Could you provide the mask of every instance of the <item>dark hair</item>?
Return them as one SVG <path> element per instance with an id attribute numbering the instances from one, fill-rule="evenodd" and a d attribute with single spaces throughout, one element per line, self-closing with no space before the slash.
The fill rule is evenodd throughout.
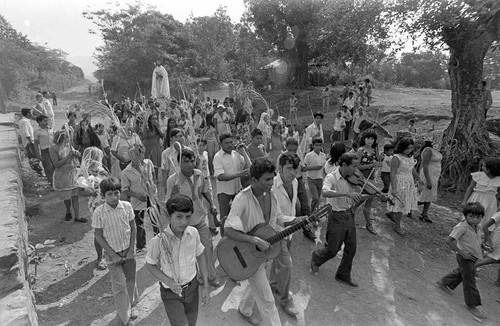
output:
<path id="1" fill-rule="evenodd" d="M 408 137 L 404 137 L 397 141 L 395 147 L 395 153 L 398 154 L 403 153 L 410 145 L 414 145 L 414 142 L 412 138 Z"/>
<path id="2" fill-rule="evenodd" d="M 413 119 L 409 119 L 409 121 L 407 122 L 414 124 L 415 122 L 415 120 Z"/>
<path id="3" fill-rule="evenodd" d="M 44 98 L 43 97 L 43 95 L 39 93 L 37 94 L 36 94 L 35 98 L 38 99 L 40 97 Z"/>
<path id="4" fill-rule="evenodd" d="M 369 83 L 371 81 L 369 80 L 371 79 L 367 78 L 366 77 L 365 82 Z"/>
<path id="5" fill-rule="evenodd" d="M 194 153 L 191 149 L 184 147 L 183 146 L 181 157 L 181 162 L 184 157 L 185 157 L 191 160 L 195 158 L 195 154 Z"/>
<path id="6" fill-rule="evenodd" d="M 177 194 L 172 196 L 167 200 L 166 205 L 166 209 L 169 215 L 171 215 L 176 212 L 187 213 L 193 213 L 194 209 L 193 207 L 193 203 L 192 199 L 185 195 L 181 194 Z"/>
<path id="7" fill-rule="evenodd" d="M 26 117 L 31 111 L 31 109 L 29 108 L 22 108 L 21 111 L 22 116 Z"/>
<path id="8" fill-rule="evenodd" d="M 171 121 L 175 122 L 175 126 L 177 126 L 177 123 L 175 119 L 175 118 L 170 117 L 172 118 L 168 118 L 167 123 L 167 128 L 165 134 L 164 146 L 166 147 L 170 147 L 170 134 L 171 130 L 170 123 Z M 175 127 L 171 129 L 173 130 Z"/>
<path id="9" fill-rule="evenodd" d="M 485 80 L 483 80 L 482 83 L 483 86 L 486 86 L 487 85 L 487 81 Z"/>
<path id="10" fill-rule="evenodd" d="M 285 145 L 286 147 L 290 145 L 294 145 L 298 146 L 299 144 L 296 138 L 292 137 L 288 137 L 285 142 Z"/>
<path id="11" fill-rule="evenodd" d="M 432 147 L 433 145 L 432 141 L 428 140 L 426 140 L 422 146 L 421 149 L 422 150 L 428 147 Z"/>
<path id="12" fill-rule="evenodd" d="M 494 177 L 500 176 L 500 158 L 486 158 L 483 163 L 485 166 L 490 172 Z"/>
<path id="13" fill-rule="evenodd" d="M 42 114 L 43 115 L 39 115 L 36 119 L 37 123 L 40 123 L 42 120 L 47 119 L 49 118 L 47 116 Z"/>
<path id="14" fill-rule="evenodd" d="M 219 136 L 219 140 L 221 144 L 225 139 L 231 138 L 235 138 L 234 137 L 231 133 L 223 133 Z"/>
<path id="15" fill-rule="evenodd" d="M 351 91 L 347 94 L 349 95 L 353 95 L 355 94 Z"/>
<path id="16" fill-rule="evenodd" d="M 364 132 L 359 136 L 358 140 L 358 144 L 361 148 L 362 147 L 366 145 L 365 139 L 368 138 L 374 138 L 374 143 L 372 144 L 372 148 L 377 148 L 377 141 L 378 137 L 376 133 L 374 131 L 370 130 Z"/>
<path id="17" fill-rule="evenodd" d="M 313 118 L 317 119 L 315 118 L 319 117 L 321 117 L 319 118 L 324 119 L 324 115 L 323 113 L 318 111 L 319 112 L 314 113 Z"/>
<path id="18" fill-rule="evenodd" d="M 385 144 L 383 148 L 384 150 L 384 152 L 386 152 L 394 149 L 394 145 L 389 143 L 390 144 Z"/>
<path id="19" fill-rule="evenodd" d="M 284 165 L 288 164 L 292 164 L 293 168 L 295 169 L 299 166 L 300 162 L 300 158 L 297 154 L 289 152 L 283 152 L 279 157 L 278 162 L 279 166 L 283 167 Z"/>
<path id="20" fill-rule="evenodd" d="M 357 141 L 353 141 L 351 147 L 353 149 L 357 150 L 359 147 L 359 145 Z"/>
<path id="21" fill-rule="evenodd" d="M 319 143 L 322 144 L 323 142 L 322 138 L 320 137 L 314 137 L 312 140 L 312 145 L 317 144 L 315 143 Z"/>
<path id="22" fill-rule="evenodd" d="M 345 162 L 346 166 L 350 166 L 354 160 L 358 160 L 358 156 L 356 154 L 352 153 L 345 153 L 341 155 L 338 161 L 339 166 L 342 166 Z"/>
<path id="23" fill-rule="evenodd" d="M 71 116 L 74 116 L 76 120 L 77 115 L 76 112 L 72 111 L 71 111 L 67 113 L 66 116 L 69 120 L 70 115 Z"/>
<path id="24" fill-rule="evenodd" d="M 263 136 L 263 135 L 262 131 L 258 128 L 255 128 L 251 133 L 251 137 L 254 138 L 257 136 Z"/>
<path id="25" fill-rule="evenodd" d="M 339 161 L 340 156 L 346 152 L 346 147 L 344 143 L 342 142 L 337 141 L 332 144 L 330 150 L 330 157 L 329 161 L 328 161 L 330 165 L 333 165 Z"/>
<path id="26" fill-rule="evenodd" d="M 111 191 L 121 190 L 121 183 L 119 179 L 115 177 L 108 177 L 101 181 L 99 185 L 101 192 L 102 196 L 105 196 L 106 192 Z"/>
<path id="27" fill-rule="evenodd" d="M 197 144 L 201 144 L 202 143 L 206 145 L 208 144 L 207 140 L 204 138 L 198 138 L 197 140 Z"/>
<path id="28" fill-rule="evenodd" d="M 257 158 L 255 160 L 250 168 L 250 176 L 258 180 L 259 179 L 266 173 L 275 173 L 276 168 L 275 166 L 269 159 L 265 158 Z"/>
<path id="29" fill-rule="evenodd" d="M 466 216 L 470 214 L 482 216 L 484 216 L 485 212 L 485 210 L 483 206 L 478 202 L 468 202 L 464 207 L 462 211 L 463 215 Z"/>
<path id="30" fill-rule="evenodd" d="M 170 138 L 171 138 L 175 136 L 180 133 L 183 134 L 183 131 L 179 128 L 173 128 L 170 132 Z"/>

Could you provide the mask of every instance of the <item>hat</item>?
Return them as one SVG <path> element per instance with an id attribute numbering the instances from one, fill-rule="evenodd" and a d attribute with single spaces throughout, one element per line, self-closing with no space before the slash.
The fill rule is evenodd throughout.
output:
<path id="1" fill-rule="evenodd" d="M 226 107 L 222 104 L 218 104 L 217 108 L 224 108 Z"/>

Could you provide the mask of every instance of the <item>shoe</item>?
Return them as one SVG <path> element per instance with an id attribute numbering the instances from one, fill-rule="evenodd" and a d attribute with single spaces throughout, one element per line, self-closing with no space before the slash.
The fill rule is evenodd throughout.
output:
<path id="1" fill-rule="evenodd" d="M 395 223 L 394 216 L 392 212 L 388 212 L 384 215 L 389 219 L 394 223 Z"/>
<path id="2" fill-rule="evenodd" d="M 348 285 L 352 287 L 358 287 L 358 284 L 354 282 L 350 279 L 346 279 L 339 277 L 337 277 L 336 275 L 335 280 L 341 283 L 347 284 Z"/>
<path id="3" fill-rule="evenodd" d="M 319 271 L 319 266 L 315 263 L 313 258 L 314 256 L 311 258 L 310 266 L 310 270 L 313 275 L 317 275 Z M 314 253 L 312 254 L 314 255 Z"/>
<path id="4" fill-rule="evenodd" d="M 367 224 L 366 227 L 367 230 L 371 233 L 375 235 L 377 235 L 377 233 L 375 229 L 374 229 L 372 224 Z"/>
<path id="5" fill-rule="evenodd" d="M 238 308 L 239 315 L 245 320 L 252 325 L 259 325 L 260 323 L 260 319 L 252 315 L 248 316 L 244 315 Z"/>
<path id="6" fill-rule="evenodd" d="M 446 285 L 441 281 L 443 280 L 439 280 L 437 283 L 437 286 L 440 288 L 446 293 L 450 295 L 453 295 L 453 291 Z"/>
<path id="7" fill-rule="evenodd" d="M 75 218 L 74 222 L 75 221 L 76 222 L 83 223 L 87 223 L 88 221 L 88 219 L 84 218 Z"/>
<path id="8" fill-rule="evenodd" d="M 222 281 L 216 276 L 215 278 L 211 279 L 208 280 L 209 284 L 214 287 L 217 288 L 223 285 Z"/>
<path id="9" fill-rule="evenodd" d="M 279 304 L 288 315 L 289 315 L 293 317 L 297 316 L 299 313 L 298 309 L 296 307 L 291 299 Z"/>
<path id="10" fill-rule="evenodd" d="M 316 238 L 314 234 L 314 233 L 309 230 L 305 230 L 303 231 L 304 237 L 305 237 L 310 240 L 314 242 Z"/>
<path id="11" fill-rule="evenodd" d="M 140 248 L 139 250 L 139 247 L 136 251 L 136 255 L 142 255 L 147 253 L 146 249 L 144 248 Z"/>
<path id="12" fill-rule="evenodd" d="M 213 236 L 215 236 L 219 234 L 218 230 L 215 228 L 209 228 L 210 232 L 212 235 Z"/>
<path id="13" fill-rule="evenodd" d="M 467 306 L 467 309 L 476 317 L 480 319 L 487 319 L 486 315 L 479 309 L 476 307 Z"/>
<path id="14" fill-rule="evenodd" d="M 418 217 L 420 218 L 419 219 L 422 221 L 428 222 L 429 223 L 433 223 L 433 221 L 427 216 L 422 215 Z"/>
<path id="15" fill-rule="evenodd" d="M 69 221 L 72 220 L 72 216 L 71 213 L 66 213 L 65 217 L 65 221 Z"/>
<path id="16" fill-rule="evenodd" d="M 107 269 L 107 265 L 104 259 L 101 259 L 98 264 L 96 268 L 98 269 L 96 270 L 105 270 Z"/>

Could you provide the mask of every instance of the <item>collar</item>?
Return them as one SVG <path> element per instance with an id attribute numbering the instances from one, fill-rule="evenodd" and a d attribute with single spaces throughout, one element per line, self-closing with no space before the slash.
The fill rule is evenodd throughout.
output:
<path id="1" fill-rule="evenodd" d="M 462 219 L 461 224 L 467 228 L 468 228 L 474 232 L 477 233 L 478 231 L 478 227 L 477 225 L 475 229 L 464 219 L 466 218 Z"/>
<path id="2" fill-rule="evenodd" d="M 109 211 L 113 210 L 124 209 L 124 205 L 122 201 L 120 199 L 116 208 L 111 207 L 106 201 L 103 205 L 104 212 L 105 211 Z"/>
<path id="3" fill-rule="evenodd" d="M 180 171 L 176 172 L 178 179 L 181 183 L 186 181 L 188 177 L 187 177 L 179 170 Z M 199 176 L 198 177 L 202 174 L 201 170 L 198 169 L 194 169 L 193 177 Z M 194 179 L 196 179 L 195 177 Z"/>
<path id="4" fill-rule="evenodd" d="M 171 228 L 170 224 L 164 229 L 164 233 L 170 237 L 172 237 L 181 241 L 184 236 L 192 237 L 193 235 L 193 227 L 192 229 L 189 225 L 185 230 L 180 240 L 173 232 Z"/>
<path id="5" fill-rule="evenodd" d="M 280 173 L 277 173 L 276 177 L 275 175 L 273 186 L 278 189 L 283 188 L 284 188 L 284 183 L 281 177 Z M 298 181 L 295 177 L 292 181 L 292 188 L 295 189 L 298 184 Z"/>

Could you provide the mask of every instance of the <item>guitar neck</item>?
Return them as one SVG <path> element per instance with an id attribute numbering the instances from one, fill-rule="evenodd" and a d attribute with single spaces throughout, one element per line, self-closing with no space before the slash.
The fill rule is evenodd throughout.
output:
<path id="1" fill-rule="evenodd" d="M 306 219 L 294 225 L 290 227 L 289 227 L 282 231 L 277 233 L 266 240 L 268 242 L 272 245 L 278 242 L 292 234 L 301 229 L 309 223 L 309 219 Z"/>

